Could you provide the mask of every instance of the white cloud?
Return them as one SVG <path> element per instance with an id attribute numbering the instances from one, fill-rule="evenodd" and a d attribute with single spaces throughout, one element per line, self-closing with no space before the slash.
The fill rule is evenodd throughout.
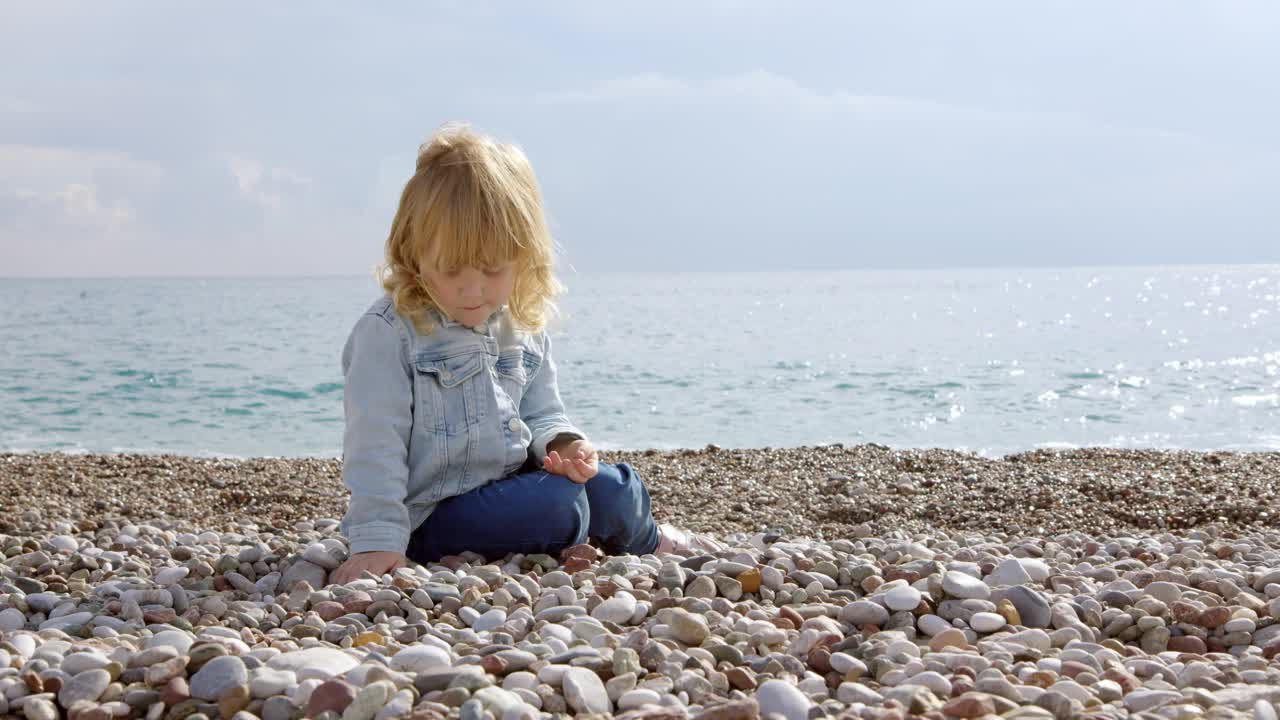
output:
<path id="1" fill-rule="evenodd" d="M 48 192 L 41 192 L 29 190 L 19 190 L 13 193 L 21 208 L 16 219 L 21 221 L 35 219 L 42 221 L 52 219 L 84 228 L 94 228 L 107 231 L 118 230 L 134 220 L 134 212 L 123 199 L 119 199 L 108 206 L 99 199 L 99 186 L 73 183 L 59 190 Z"/>
<path id="2" fill-rule="evenodd" d="M 43 109 L 39 105 L 23 98 L 12 96 L 2 96 L 0 99 L 0 112 L 17 114 L 22 113 L 32 113 L 41 111 Z"/>
<path id="3" fill-rule="evenodd" d="M 137 217 L 129 196 L 134 193 L 143 193 L 165 174 L 161 166 L 134 158 L 130 153 L 108 150 L 86 150 L 66 147 L 0 144 L 0 198 L 6 199 L 7 211 L 2 219 L 7 227 L 42 236 L 66 232 L 83 235 L 117 231 L 133 223 Z"/>
<path id="4" fill-rule="evenodd" d="M 261 161 L 239 156 L 230 156 L 227 160 L 227 165 L 230 172 L 236 179 L 241 194 L 256 204 L 278 210 L 282 205 L 284 195 L 305 188 L 309 189 L 313 182 L 311 178 L 292 169 L 276 167 L 270 168 Z"/>
<path id="5" fill-rule="evenodd" d="M 928 127 L 954 131 L 975 127 L 986 131 L 1087 136 L 1099 135 L 1136 137 L 1156 141 L 1204 144 L 1206 139 L 1191 133 L 1161 128 L 1123 126 L 1079 113 L 997 109 L 951 104 L 918 97 L 860 94 L 838 89 L 826 92 L 808 87 L 786 76 L 760 68 L 754 70 L 695 81 L 656 72 L 641 73 L 609 79 L 591 87 L 533 93 L 532 102 L 544 105 L 602 105 L 632 103 L 696 103 L 710 111 L 733 111 L 733 104 L 746 104 L 761 112 L 781 110 L 817 113 L 848 113 L 863 117 L 884 116 L 884 122 L 899 130 L 911 131 Z M 1228 144 L 1214 140 L 1213 145 L 1224 147 Z"/>
<path id="6" fill-rule="evenodd" d="M 155 181 L 166 173 L 159 165 L 138 159 L 129 153 L 110 150 L 87 150 L 67 147 L 51 146 L 0 144 L 0 187 L 7 185 L 20 185 L 29 188 L 35 186 L 40 193 L 61 189 L 72 183 L 91 183 L 96 175 L 106 174 L 135 181 Z"/>

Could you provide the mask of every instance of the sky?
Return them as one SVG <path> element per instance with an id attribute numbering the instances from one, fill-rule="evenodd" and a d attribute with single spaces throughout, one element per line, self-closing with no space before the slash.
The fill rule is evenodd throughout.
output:
<path id="1" fill-rule="evenodd" d="M 288 275 L 367 274 L 378 264 L 401 187 L 412 173 L 418 145 L 443 123 L 461 121 L 523 149 L 535 165 L 565 272 L 1280 263 L 1280 2 L 1198 2 L 621 2 L 458 2 L 308 3 L 0 3 L 0 277 Z"/>

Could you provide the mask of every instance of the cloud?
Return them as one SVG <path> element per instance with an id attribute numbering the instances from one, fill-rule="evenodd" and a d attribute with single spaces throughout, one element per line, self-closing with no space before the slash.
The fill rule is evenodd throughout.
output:
<path id="1" fill-rule="evenodd" d="M 892 115 L 895 123 L 906 121 L 912 125 L 939 125 L 952 128 L 981 127 L 996 130 L 1039 130 L 1052 132 L 1126 134 L 1183 141 L 1200 141 L 1197 136 L 1185 132 L 1156 128 L 1120 126 L 1078 113 L 995 109 L 941 102 L 926 98 L 854 93 L 841 89 L 824 92 L 804 85 L 783 74 L 760 69 L 694 80 L 654 72 L 641 73 L 608 79 L 590 87 L 537 92 L 531 97 L 534 103 L 542 105 L 601 105 L 642 102 L 696 103 L 720 111 L 736 103 L 750 105 L 761 111 L 847 112 L 857 115 Z"/>
<path id="2" fill-rule="evenodd" d="M 99 199 L 99 186 L 73 183 L 60 190 L 45 192 L 19 190 L 13 193 L 18 203 L 18 211 L 13 219 L 19 227 L 28 223 L 38 228 L 48 220 L 86 228 L 93 228 L 110 231 L 118 230 L 135 219 L 134 210 L 121 198 L 109 205 L 105 204 Z"/>
<path id="3" fill-rule="evenodd" d="M 33 113 L 41 111 L 43 108 L 37 104 L 23 98 L 12 96 L 0 96 L 0 113 L 11 113 L 15 114 L 24 113 Z"/>
<path id="4" fill-rule="evenodd" d="M 105 175 L 132 181 L 154 181 L 164 176 L 164 171 L 159 165 L 136 158 L 130 153 L 112 150 L 97 150 L 52 146 L 0 144 L 0 187 L 17 185 L 36 186 L 39 192 L 65 188 L 69 184 L 91 182 L 95 177 Z"/>
<path id="5" fill-rule="evenodd" d="M 239 156 L 230 156 L 227 160 L 227 167 L 236 180 L 240 193 L 254 203 L 277 210 L 281 208 L 284 195 L 304 189 L 309 189 L 313 182 L 311 178 L 291 169 L 276 167 L 269 168 L 263 162 Z"/>
<path id="6" fill-rule="evenodd" d="M 0 145 L 0 196 L 6 197 L 5 226 L 38 232 L 46 228 L 73 229 L 77 232 L 117 230 L 137 219 L 130 195 L 144 192 L 165 175 L 164 170 L 155 164 L 140 160 L 128 153 L 108 150 L 88 150 L 64 147 L 27 145 Z"/>

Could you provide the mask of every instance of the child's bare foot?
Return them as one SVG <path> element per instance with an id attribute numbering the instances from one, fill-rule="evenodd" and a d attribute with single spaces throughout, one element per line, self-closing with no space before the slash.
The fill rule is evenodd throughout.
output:
<path id="1" fill-rule="evenodd" d="M 660 535 L 658 545 L 654 552 L 658 555 L 674 554 L 683 556 L 719 552 L 724 550 L 725 546 L 707 536 L 684 531 L 667 524 L 663 524 L 659 526 Z"/>

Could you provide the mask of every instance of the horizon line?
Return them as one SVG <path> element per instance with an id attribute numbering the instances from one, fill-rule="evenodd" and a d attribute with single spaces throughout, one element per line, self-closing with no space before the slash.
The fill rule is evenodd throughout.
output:
<path id="1" fill-rule="evenodd" d="M 594 274 L 677 274 L 682 275 L 707 274 L 808 273 L 868 272 L 933 272 L 951 270 L 1064 270 L 1136 268 L 1166 269 L 1211 267 L 1216 268 L 1280 268 L 1280 262 L 1208 263 L 1192 263 L 1181 262 L 1146 264 L 1136 263 L 1060 265 L 962 265 L 936 266 L 877 266 L 826 268 L 802 267 L 752 269 L 657 269 L 572 271 L 557 273 L 559 277 Z M 23 280 L 174 280 L 204 279 L 213 280 L 318 279 L 367 277 L 363 273 L 333 272 L 329 273 L 299 273 L 187 274 L 55 275 L 34 274 L 30 275 L 0 275 L 0 281 Z"/>

